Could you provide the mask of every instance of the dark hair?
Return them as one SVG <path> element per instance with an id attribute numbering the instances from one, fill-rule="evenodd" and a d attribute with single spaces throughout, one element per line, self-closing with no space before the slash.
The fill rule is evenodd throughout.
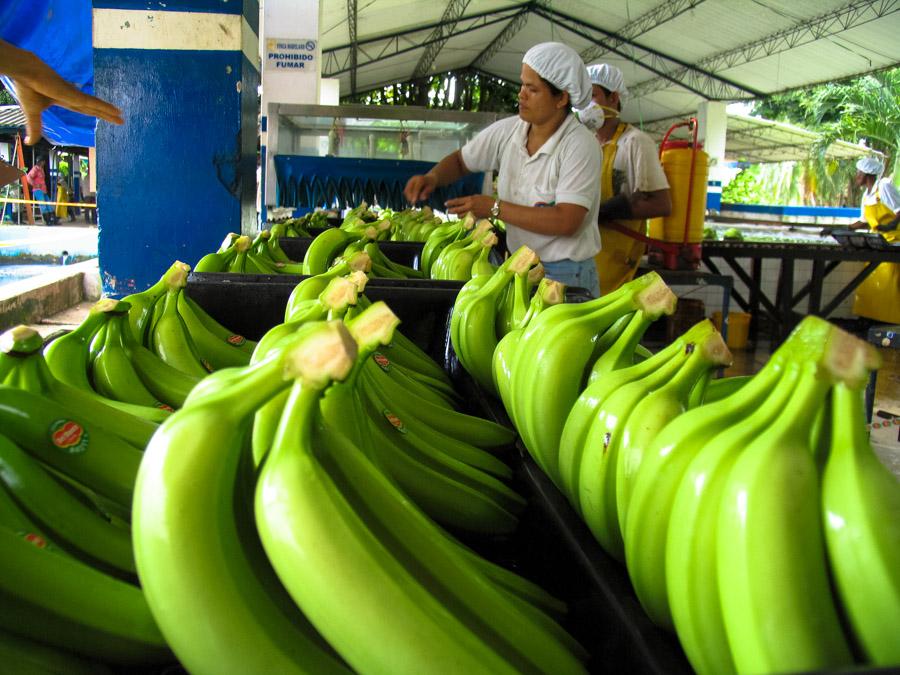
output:
<path id="1" fill-rule="evenodd" d="M 601 88 L 605 95 L 608 97 L 613 93 L 618 93 L 610 90 L 603 86 L 598 84 L 594 84 L 593 86 L 597 86 Z M 617 103 L 617 109 L 621 112 L 622 105 L 621 98 L 621 94 Z"/>
<path id="2" fill-rule="evenodd" d="M 555 97 L 559 96 L 564 92 L 552 83 L 547 80 L 543 77 L 539 75 L 540 80 L 547 85 L 551 93 Z M 572 107 L 571 93 L 569 96 L 569 102 L 567 112 L 572 112 Z"/>

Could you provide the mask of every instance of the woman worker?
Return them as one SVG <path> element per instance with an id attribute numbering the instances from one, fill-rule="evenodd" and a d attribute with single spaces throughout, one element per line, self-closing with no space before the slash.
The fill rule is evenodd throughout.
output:
<path id="1" fill-rule="evenodd" d="M 879 232 L 889 242 L 900 242 L 900 194 L 889 178 L 878 179 L 884 170 L 884 163 L 876 157 L 865 157 L 857 162 L 856 184 L 865 188 L 863 195 L 861 220 L 850 226 L 854 229 L 869 227 L 873 232 Z M 888 324 L 900 324 L 900 263 L 881 263 L 859 286 L 856 291 L 853 312 L 858 315 Z"/>
<path id="2" fill-rule="evenodd" d="M 478 218 L 501 218 L 507 225 L 507 240 L 510 251 L 526 244 L 539 255 L 548 277 L 569 285 L 586 288 L 595 296 L 599 296 L 599 283 L 593 258 L 600 249 L 597 215 L 602 157 L 593 134 L 572 114 L 572 108 L 583 108 L 591 101 L 592 88 L 583 61 L 573 49 L 560 43 L 547 42 L 534 46 L 523 56 L 519 97 L 519 115 L 501 120 L 487 127 L 461 149 L 445 157 L 426 174 L 413 176 L 406 185 L 404 195 L 412 203 L 427 199 L 434 189 L 452 183 L 470 172 L 497 171 L 497 199 L 483 194 L 452 199 L 445 202 L 450 214 L 464 214 L 471 211 Z"/>

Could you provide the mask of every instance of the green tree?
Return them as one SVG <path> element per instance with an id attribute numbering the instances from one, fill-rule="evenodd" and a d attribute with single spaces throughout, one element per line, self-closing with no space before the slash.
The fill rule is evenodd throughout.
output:
<path id="1" fill-rule="evenodd" d="M 0 83 L 0 105 L 10 105 L 17 104 L 11 93 Z"/>

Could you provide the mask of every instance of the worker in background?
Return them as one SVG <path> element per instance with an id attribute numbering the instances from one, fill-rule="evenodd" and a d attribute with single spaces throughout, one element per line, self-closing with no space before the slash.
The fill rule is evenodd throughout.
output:
<path id="1" fill-rule="evenodd" d="M 864 189 L 861 207 L 861 219 L 850 227 L 854 229 L 869 228 L 874 232 L 878 232 L 889 242 L 900 242 L 900 193 L 889 178 L 880 178 L 884 170 L 884 163 L 876 157 L 865 157 L 857 162 L 856 184 Z M 889 324 L 900 324 L 900 263 L 882 263 L 857 287 L 853 310 L 857 315 Z"/>
<path id="2" fill-rule="evenodd" d="M 527 51 L 522 60 L 518 115 L 497 121 L 482 131 L 462 148 L 445 157 L 426 174 L 414 176 L 406 183 L 404 194 L 412 204 L 427 199 L 435 189 L 452 183 L 470 172 L 497 171 L 497 197 L 481 194 L 447 200 L 446 205 L 451 214 L 464 214 L 471 211 L 476 218 L 500 218 L 507 224 L 507 244 L 511 252 L 526 244 L 538 254 L 549 277 L 570 286 L 586 288 L 595 296 L 600 293 L 593 258 L 600 249 L 600 237 L 596 226 L 601 162 L 592 133 L 572 113 L 572 108 L 586 107 L 591 97 L 591 86 L 584 63 L 572 48 L 560 43 L 549 42 L 536 45 Z"/>
<path id="3" fill-rule="evenodd" d="M 53 206 L 49 204 L 49 197 L 47 185 L 47 157 L 41 157 L 29 171 L 26 175 L 28 183 L 32 190 L 34 200 L 38 202 L 44 220 L 47 225 L 55 225 L 59 222 L 57 216 L 55 215 Z"/>
<path id="4" fill-rule="evenodd" d="M 619 119 L 623 102 L 627 99 L 628 93 L 621 70 L 607 63 L 587 67 L 592 86 L 592 102 L 586 109 L 579 111 L 579 116 L 588 128 L 594 128 L 602 149 L 603 162 L 600 184 L 601 202 L 598 215 L 601 239 L 601 250 L 595 258 L 602 293 L 607 294 L 633 278 L 645 249 L 645 243 L 621 232 L 620 228 L 646 235 L 648 218 L 664 217 L 670 214 L 672 207 L 668 182 L 659 160 L 656 145 L 647 134 Z"/>
<path id="5" fill-rule="evenodd" d="M 64 80 L 51 68 L 32 52 L 18 48 L 0 39 L 0 75 L 6 75 L 13 80 L 15 92 L 26 118 L 26 144 L 33 145 L 42 137 L 42 112 L 54 104 L 73 111 L 96 117 L 117 124 L 123 124 L 120 110 L 106 101 L 82 92 L 72 84 Z"/>

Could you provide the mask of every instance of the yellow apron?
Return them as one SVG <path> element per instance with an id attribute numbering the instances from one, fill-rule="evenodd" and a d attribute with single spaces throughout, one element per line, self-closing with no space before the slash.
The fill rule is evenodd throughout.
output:
<path id="1" fill-rule="evenodd" d="M 58 182 L 57 189 L 57 195 L 56 202 L 69 202 L 69 196 L 67 188 L 62 184 Z M 68 207 L 63 205 L 58 204 L 55 208 L 56 217 L 65 218 L 68 214 Z"/>
<path id="2" fill-rule="evenodd" d="M 900 324 L 900 263 L 881 263 L 856 290 L 853 310 L 854 314 L 890 324 Z M 873 232 L 878 225 L 889 223 L 896 215 L 893 211 L 882 203 L 876 190 L 876 200 L 873 204 L 864 206 L 863 214 Z M 900 240 L 900 228 L 895 230 L 881 233 L 890 243 Z"/>
<path id="3" fill-rule="evenodd" d="M 606 227 L 601 224 L 600 229 L 602 250 L 594 257 L 598 272 L 601 294 L 605 296 L 633 278 L 645 249 L 644 242 L 632 238 L 625 234 Z M 620 122 L 612 138 L 603 148 L 603 161 L 601 179 L 601 201 L 613 197 L 613 167 L 617 149 L 617 141 L 629 125 Z M 617 220 L 626 229 L 646 235 L 646 220 Z"/>

